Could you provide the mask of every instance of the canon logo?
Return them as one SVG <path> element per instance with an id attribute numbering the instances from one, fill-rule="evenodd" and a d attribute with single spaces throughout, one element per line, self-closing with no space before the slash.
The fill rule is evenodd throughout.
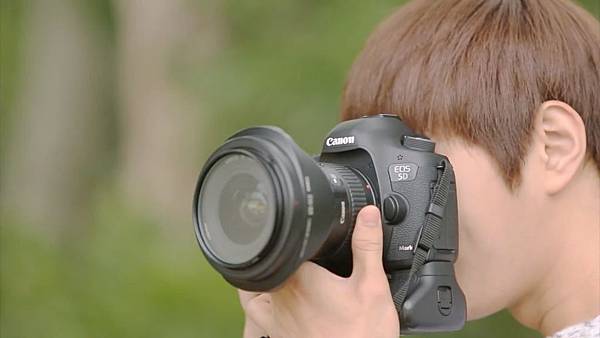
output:
<path id="1" fill-rule="evenodd" d="M 355 136 L 348 136 L 346 137 L 341 137 L 333 138 L 331 137 L 326 139 L 326 143 L 325 141 L 326 146 L 332 146 L 341 145 L 354 144 L 355 140 Z"/>

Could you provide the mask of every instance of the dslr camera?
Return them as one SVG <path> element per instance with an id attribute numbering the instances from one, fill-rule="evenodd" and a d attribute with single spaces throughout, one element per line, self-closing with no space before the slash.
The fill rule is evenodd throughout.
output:
<path id="1" fill-rule="evenodd" d="M 451 164 L 445 156 L 435 153 L 435 143 L 411 130 L 395 115 L 381 114 L 342 122 L 335 126 L 324 140 L 321 154 L 313 158 L 304 152 L 287 133 L 277 127 L 261 126 L 241 130 L 232 136 L 209 157 L 200 174 L 193 199 L 193 218 L 197 240 L 206 259 L 231 285 L 244 290 L 264 292 L 277 288 L 305 261 L 310 260 L 341 276 L 349 276 L 352 271 L 351 238 L 357 214 L 362 207 L 374 203 L 381 211 L 384 239 L 383 264 L 400 321 L 402 334 L 410 334 L 458 330 L 463 327 L 466 315 L 465 297 L 456 280 L 453 266 L 458 253 L 458 222 L 455 178 Z"/>

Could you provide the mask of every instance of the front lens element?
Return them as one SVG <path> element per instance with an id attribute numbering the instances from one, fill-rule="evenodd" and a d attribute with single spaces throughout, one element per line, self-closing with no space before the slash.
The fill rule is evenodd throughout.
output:
<path id="1" fill-rule="evenodd" d="M 204 179 L 199 196 L 199 201 L 197 209 L 200 231 L 210 251 L 222 262 L 234 265 L 246 263 L 256 257 L 265 247 L 268 243 L 275 227 L 276 209 L 276 202 L 274 184 L 266 168 L 257 159 L 241 153 L 233 153 L 222 157 L 214 163 Z"/>

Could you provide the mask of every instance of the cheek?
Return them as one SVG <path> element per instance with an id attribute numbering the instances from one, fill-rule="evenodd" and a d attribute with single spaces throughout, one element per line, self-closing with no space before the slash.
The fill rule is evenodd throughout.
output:
<path id="1" fill-rule="evenodd" d="M 468 307 L 468 319 L 475 319 L 483 317 L 498 311 L 505 307 L 507 281 L 503 281 L 506 271 L 508 258 L 503 244 L 509 240 L 509 234 L 503 232 L 504 219 L 497 217 L 502 215 L 497 205 L 493 210 L 487 206 L 491 200 L 479 194 L 469 193 L 469 189 L 464 189 L 463 193 L 459 192 L 459 255 L 456 267 L 458 280 L 466 295 Z"/>
<path id="2" fill-rule="evenodd" d="M 466 295 L 468 308 L 468 319 L 474 319 L 483 317 L 507 307 L 514 297 L 514 284 L 518 282 L 518 255 L 514 254 L 518 246 L 526 244 L 516 240 L 518 234 L 511 230 L 518 226 L 520 216 L 515 211 L 515 200 L 493 167 L 479 158 L 471 156 L 455 156 L 453 160 L 458 186 L 459 218 L 459 256 L 456 266 L 458 280 Z"/>

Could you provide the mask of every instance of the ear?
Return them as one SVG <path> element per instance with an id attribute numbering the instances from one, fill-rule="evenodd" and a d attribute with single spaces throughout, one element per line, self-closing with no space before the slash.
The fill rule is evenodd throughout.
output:
<path id="1" fill-rule="evenodd" d="M 548 194 L 555 194 L 561 191 L 568 185 L 585 162 L 586 150 L 586 137 L 585 126 L 579 114 L 569 105 L 560 101 L 546 101 L 537 109 L 534 128 L 536 137 L 540 143 L 544 165 L 544 186 Z"/>

